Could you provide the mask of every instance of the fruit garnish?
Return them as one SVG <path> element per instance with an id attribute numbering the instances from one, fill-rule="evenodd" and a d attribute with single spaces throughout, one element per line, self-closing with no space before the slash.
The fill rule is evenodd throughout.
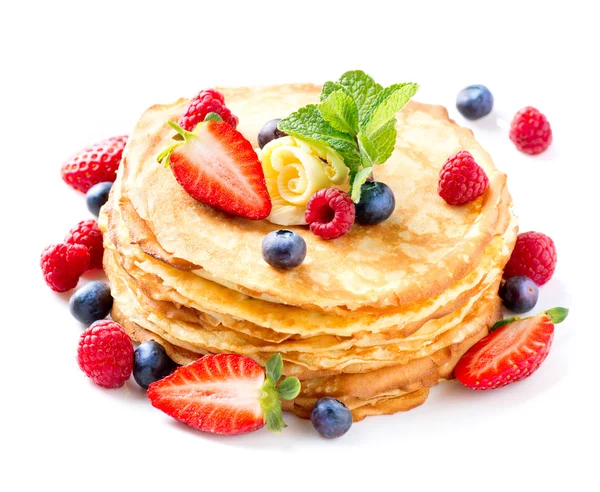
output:
<path id="1" fill-rule="evenodd" d="M 329 146 L 337 152 L 343 159 L 350 172 L 351 199 L 356 202 L 360 201 L 361 187 L 372 173 L 374 165 L 384 163 L 392 155 L 396 141 L 396 121 L 395 116 L 418 90 L 418 85 L 413 83 L 403 83 L 384 88 L 363 72 L 358 70 L 344 73 L 337 82 L 326 82 L 323 87 L 319 104 L 312 104 L 304 107 L 279 122 L 278 128 L 287 134 Z"/>
<path id="2" fill-rule="evenodd" d="M 131 375 L 133 364 L 133 346 L 130 338 L 120 324 L 109 320 L 96 322 L 81 334 L 78 347 L 77 356 L 78 363 L 81 370 L 99 386 L 112 389 L 122 387 Z"/>
<path id="3" fill-rule="evenodd" d="M 518 235 L 516 243 L 510 258 L 504 270 L 503 274 L 504 278 L 509 278 L 514 276 L 523 275 L 532 279 L 538 286 L 542 286 L 550 280 L 555 270 L 557 259 L 557 254 L 555 245 L 552 239 L 544 234 L 538 232 L 530 231 Z"/>
<path id="4" fill-rule="evenodd" d="M 264 260 L 270 265 L 279 269 L 289 269 L 294 268 L 302 264 L 305 258 L 307 249 L 305 240 L 298 234 L 292 231 L 286 230 L 280 230 L 272 232 L 265 236 L 262 243 L 262 255 Z"/>
<path id="5" fill-rule="evenodd" d="M 384 183 L 373 181 L 363 183 L 361 191 L 361 197 L 355 208 L 356 214 L 356 222 L 362 225 L 376 225 L 388 219 L 395 209 L 395 197 L 391 188 Z"/>
<path id="6" fill-rule="evenodd" d="M 310 226 L 310 230 L 316 235 L 325 239 L 333 239 L 341 237 L 345 235 L 350 231 L 355 219 L 355 206 L 352 200 L 348 194 L 336 188 L 329 188 L 320 190 L 313 195 L 308 202 L 305 215 L 306 221 Z"/>
<path id="7" fill-rule="evenodd" d="M 518 111 L 515 115 L 511 123 L 509 137 L 519 151 L 531 155 L 536 155 L 542 153 L 549 147 L 552 142 L 552 131 L 549 123 L 545 116 L 538 110 L 529 106 Z"/>
<path id="8" fill-rule="evenodd" d="M 177 365 L 168 355 L 164 347 L 155 341 L 151 340 L 142 343 L 135 349 L 134 353 L 133 376 L 137 384 L 144 389 L 148 389 L 149 385 L 169 375 L 176 369 Z"/>
<path id="9" fill-rule="evenodd" d="M 511 311 L 517 313 L 523 313 L 531 310 L 537 303 L 539 292 L 537 285 L 529 278 L 525 276 L 515 276 L 507 279 L 502 285 L 499 290 L 499 295 L 502 300 L 505 307 Z"/>
<path id="10" fill-rule="evenodd" d="M 103 244 L 103 236 L 95 219 L 89 219 L 80 222 L 73 228 L 69 232 L 65 238 L 65 243 L 70 244 L 80 244 L 86 247 L 90 254 L 90 260 L 89 269 L 102 269 L 102 265 L 104 249 Z"/>
<path id="11" fill-rule="evenodd" d="M 281 119 L 277 118 L 268 121 L 259 132 L 257 140 L 258 140 L 258 144 L 261 149 L 270 142 L 275 139 L 280 138 L 286 136 L 286 134 L 278 129 L 278 124 Z"/>
<path id="12" fill-rule="evenodd" d="M 210 120 L 198 124 L 191 133 L 173 122 L 167 122 L 183 139 L 172 144 L 159 155 L 157 160 L 172 169 L 174 176 L 187 193 L 198 201 L 233 215 L 258 220 L 264 219 L 271 213 L 271 201 L 266 187 L 264 175 L 261 164 L 250 142 L 244 138 L 242 134 L 223 121 Z"/>
<path id="13" fill-rule="evenodd" d="M 72 295 L 69 301 L 69 309 L 72 315 L 79 321 L 84 324 L 88 325 L 96 321 L 101 320 L 107 317 L 111 310 L 113 305 L 113 300 L 109 286 L 101 281 L 91 281 L 80 288 Z"/>
<path id="14" fill-rule="evenodd" d="M 67 184 L 75 189 L 85 193 L 94 185 L 101 182 L 113 182 L 116 178 L 116 172 L 119 166 L 124 148 L 128 138 L 126 135 L 109 138 L 91 146 L 85 148 L 73 155 L 63 164 L 61 171 L 62 178 Z"/>
<path id="15" fill-rule="evenodd" d="M 205 356 L 185 366 L 180 367 L 172 374 L 157 382 L 150 384 L 148 391 L 148 396 L 153 406 L 181 422 L 205 432 L 227 435 L 238 435 L 258 430 L 266 424 L 269 430 L 277 433 L 287 426 L 283 419 L 280 399 L 294 399 L 300 392 L 300 381 L 294 377 L 289 377 L 277 384 L 282 374 L 283 364 L 281 354 L 275 354 L 268 359 L 265 370 L 251 358 L 235 354 L 218 354 Z"/>
<path id="16" fill-rule="evenodd" d="M 218 114 L 223 120 L 235 129 L 238 123 L 238 119 L 225 105 L 225 100 L 223 94 L 213 89 L 206 89 L 198 93 L 195 97 L 191 99 L 188 105 L 182 114 L 178 123 L 184 130 L 193 131 L 198 123 L 205 121 L 206 116 L 210 113 Z"/>
<path id="17" fill-rule="evenodd" d="M 324 437 L 331 439 L 340 437 L 346 433 L 350 428 L 353 422 L 352 414 L 345 404 L 336 399 L 329 397 L 323 397 L 318 400 L 313 407 L 311 413 L 311 421 L 315 430 Z"/>
<path id="18" fill-rule="evenodd" d="M 456 106 L 459 112 L 466 118 L 470 120 L 474 120 L 482 118 L 491 112 L 493 108 L 493 104 L 494 100 L 492 95 L 488 88 L 479 84 L 475 84 L 467 87 L 461 90 L 458 95 L 456 101 Z"/>
<path id="19" fill-rule="evenodd" d="M 109 194 L 112 187 L 112 182 L 102 182 L 93 186 L 87 191 L 86 196 L 86 204 L 89 211 L 98 218 L 100 211 L 101 207 L 108 201 Z"/>
<path id="20" fill-rule="evenodd" d="M 515 317 L 507 318 L 496 323 L 492 328 L 490 333 L 470 348 L 459 361 L 455 368 L 454 373 L 456 377 L 463 385 L 476 390 L 486 390 L 498 388 L 523 379 L 533 374 L 547 357 L 553 340 L 554 332 L 554 325 L 563 321 L 569 312 L 566 308 L 556 307 L 532 317 L 523 318 Z"/>
<path id="21" fill-rule="evenodd" d="M 63 243 L 49 246 L 41 253 L 40 264 L 44 279 L 49 287 L 56 292 L 65 292 L 75 288 L 82 274 L 88 269 L 90 262 L 90 255 L 87 247 L 77 244 L 68 244 Z"/>
<path id="22" fill-rule="evenodd" d="M 450 205 L 458 206 L 468 204 L 484 194 L 489 184 L 488 178 L 485 172 L 475 161 L 472 155 L 468 151 L 462 150 L 449 157 L 441 170 L 438 185 L 438 194 Z"/>

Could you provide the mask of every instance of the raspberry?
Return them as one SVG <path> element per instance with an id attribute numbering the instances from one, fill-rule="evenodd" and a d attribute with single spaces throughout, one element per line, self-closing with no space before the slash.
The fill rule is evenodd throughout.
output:
<path id="1" fill-rule="evenodd" d="M 530 106 L 522 109 L 516 113 L 512 121 L 509 134 L 510 139 L 514 143 L 518 150 L 526 154 L 535 155 L 542 153 L 549 147 L 552 141 L 552 131 L 550 125 L 545 116 L 536 109 Z"/>
<path id="2" fill-rule="evenodd" d="M 489 183 L 488 178 L 485 172 L 475 161 L 472 155 L 467 151 L 463 150 L 449 157 L 440 172 L 440 177 L 438 185 L 438 193 L 449 205 L 463 205 L 472 201 L 483 195 L 487 188 Z"/>
<path id="3" fill-rule="evenodd" d="M 90 256 L 90 260 L 89 269 L 102 268 L 103 252 L 103 237 L 96 221 L 92 219 L 82 221 L 68 233 L 65 239 L 65 243 L 70 244 L 79 244 L 84 246 L 88 249 Z"/>
<path id="4" fill-rule="evenodd" d="M 120 324 L 109 320 L 97 321 L 81 334 L 77 354 L 78 364 L 82 371 L 98 385 L 107 388 L 120 388 L 129 378 L 133 368 L 133 357 L 134 353 L 132 343 L 130 338 Z"/>
<path id="5" fill-rule="evenodd" d="M 553 274 L 555 269 L 557 258 L 556 248 L 552 239 L 544 234 L 536 232 L 526 232 L 518 235 L 514 249 L 510 258 L 504 269 L 504 278 L 508 278 L 521 275 L 527 276 L 539 286 L 543 285 L 549 281 Z"/>
<path id="6" fill-rule="evenodd" d="M 355 207 L 353 201 L 347 193 L 335 188 L 328 188 L 317 191 L 308 201 L 305 215 L 305 219 L 310 226 L 310 230 L 316 235 L 326 239 L 334 239 L 343 236 L 349 232 L 355 220 Z"/>
<path id="7" fill-rule="evenodd" d="M 197 124 L 203 121 L 207 114 L 213 112 L 219 114 L 224 121 L 235 129 L 238 123 L 238 118 L 232 114 L 230 110 L 225 106 L 224 97 L 221 93 L 213 89 L 208 89 L 200 92 L 191 100 L 179 120 L 179 126 L 189 131 L 193 131 Z"/>
<path id="8" fill-rule="evenodd" d="M 85 246 L 76 244 L 76 245 L 62 243 L 49 246 L 42 252 L 40 264 L 45 280 L 52 290 L 59 292 L 64 292 L 72 289 L 76 286 L 81 275 L 88 269 L 90 261 L 90 254 Z"/>

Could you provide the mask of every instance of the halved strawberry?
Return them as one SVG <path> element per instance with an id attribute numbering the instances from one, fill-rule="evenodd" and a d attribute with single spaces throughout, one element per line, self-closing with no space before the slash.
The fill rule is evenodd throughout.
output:
<path id="1" fill-rule="evenodd" d="M 517 317 L 508 318 L 500 321 L 493 326 L 491 333 L 482 339 L 466 352 L 455 367 L 454 373 L 456 377 L 463 385 L 476 390 L 486 390 L 498 388 L 523 379 L 531 375 L 547 357 L 553 340 L 554 332 L 554 324 L 560 323 L 566 318 L 568 310 L 564 308 L 554 308 L 535 316 L 522 319 Z"/>
<path id="2" fill-rule="evenodd" d="M 257 155 L 249 141 L 239 132 L 223 121 L 209 120 L 198 124 L 193 132 L 186 131 L 173 122 L 167 122 L 184 139 L 173 144 L 158 156 L 158 161 L 170 166 L 178 182 L 196 200 L 234 215 L 257 220 L 265 219 L 271 213 L 271 204 L 262 167 Z"/>
<path id="3" fill-rule="evenodd" d="M 228 435 L 236 435 L 251 432 L 261 428 L 266 424 L 271 431 L 278 432 L 286 425 L 283 419 L 280 399 L 294 399 L 300 391 L 300 383 L 296 377 L 286 378 L 277 386 L 283 367 L 281 355 L 276 354 L 267 361 L 266 371 L 251 358 L 235 354 L 218 354 L 205 356 L 185 366 L 179 368 L 172 374 L 150 385 L 147 394 L 153 406 L 180 421 L 205 432 Z"/>

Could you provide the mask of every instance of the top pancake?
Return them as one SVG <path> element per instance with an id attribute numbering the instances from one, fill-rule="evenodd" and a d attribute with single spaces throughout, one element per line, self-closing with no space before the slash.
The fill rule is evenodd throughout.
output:
<path id="1" fill-rule="evenodd" d="M 347 236 L 328 242 L 313 235 L 306 227 L 288 227 L 301 235 L 307 243 L 307 254 L 304 264 L 291 271 L 278 271 L 262 260 L 261 243 L 266 234 L 281 227 L 266 221 L 254 221 L 228 216 L 191 198 L 176 181 L 171 171 L 156 162 L 156 156 L 170 143 L 173 132 L 166 124 L 168 120 L 177 121 L 188 100 L 181 100 L 173 104 L 154 106 L 145 112 L 130 137 L 122 163 L 123 194 L 131 203 L 158 245 L 145 252 L 180 268 L 191 269 L 200 276 L 257 298 L 317 310 L 375 308 L 380 309 L 419 302 L 440 294 L 471 271 L 478 263 L 482 253 L 493 237 L 506 177 L 496 169 L 490 157 L 477 143 L 471 131 L 460 127 L 450 120 L 444 108 L 411 102 L 398 115 L 398 138 L 393 156 L 375 171 L 375 177 L 392 188 L 396 198 L 396 211 L 387 221 L 375 226 L 355 226 Z M 257 133 L 268 119 L 286 116 L 306 104 L 318 102 L 320 88 L 312 85 L 286 85 L 263 88 L 222 89 L 229 107 L 240 119 L 239 130 L 256 146 Z M 449 206 L 437 194 L 439 171 L 449 155 L 463 149 L 469 151 L 487 174 L 491 184 L 482 198 L 462 207 Z"/>

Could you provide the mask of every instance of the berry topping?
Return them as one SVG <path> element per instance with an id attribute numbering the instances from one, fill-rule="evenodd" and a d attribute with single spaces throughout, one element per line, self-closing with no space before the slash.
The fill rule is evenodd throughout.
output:
<path id="1" fill-rule="evenodd" d="M 170 146 L 158 156 L 158 160 L 170 166 L 177 180 L 187 193 L 197 200 L 205 204 L 232 214 L 250 219 L 261 220 L 267 218 L 271 211 L 271 202 L 267 189 L 262 166 L 250 142 L 240 133 L 224 122 L 211 120 L 197 125 L 193 133 L 185 130 L 172 122 L 168 123 L 185 139 Z"/>
<path id="2" fill-rule="evenodd" d="M 264 260 L 270 265 L 276 268 L 283 269 L 292 269 L 302 264 L 305 258 L 307 249 L 305 240 L 301 236 L 294 232 L 287 230 L 278 230 L 270 233 L 263 239 L 262 246 L 262 255 Z"/>
<path id="3" fill-rule="evenodd" d="M 538 287 L 531 279 L 525 276 L 515 276 L 508 279 L 504 282 L 499 291 L 499 295 L 502 300 L 505 307 L 511 311 L 517 313 L 523 313 L 531 310 L 536 305 L 538 298 Z"/>
<path id="4" fill-rule="evenodd" d="M 498 388 L 523 379 L 531 375 L 547 357 L 552 343 L 554 332 L 554 325 L 563 321 L 568 312 L 565 308 L 555 308 L 532 317 L 521 319 L 516 317 L 503 320 L 495 324 L 491 333 L 483 338 L 468 350 L 459 361 L 454 370 L 455 375 L 462 384 L 472 389 L 479 390 L 486 390 Z"/>
<path id="5" fill-rule="evenodd" d="M 205 356 L 185 366 L 178 368 L 175 372 L 161 380 L 150 385 L 147 394 L 153 406 L 185 424 L 206 432 L 228 435 L 236 435 L 251 432 L 261 428 L 266 424 L 271 431 L 278 432 L 286 425 L 283 419 L 280 399 L 294 399 L 300 391 L 300 383 L 296 377 L 285 378 L 277 387 L 277 382 L 281 376 L 283 364 L 281 356 L 277 353 L 267 361 L 266 371 L 251 358 L 235 354 L 218 354 Z"/>
<path id="6" fill-rule="evenodd" d="M 355 220 L 355 207 L 351 198 L 347 193 L 335 188 L 326 188 L 318 191 L 308 200 L 305 215 L 306 222 L 310 225 L 310 230 L 316 235 L 326 239 L 334 239 L 343 236 L 349 232 Z"/>
<path id="7" fill-rule="evenodd" d="M 103 245 L 103 237 L 96 221 L 92 219 L 82 221 L 68 233 L 65 239 L 66 244 L 79 244 L 85 246 L 88 250 L 90 254 L 90 260 L 89 269 L 101 269 L 102 267 L 103 254 L 104 250 Z"/>
<path id="8" fill-rule="evenodd" d="M 325 397 L 318 400 L 313 407 L 311 414 L 311 422 L 318 433 L 327 438 L 335 438 L 340 437 L 346 433 L 351 427 L 353 420 L 351 412 L 343 403 L 336 399 L 328 397 Z"/>
<path id="9" fill-rule="evenodd" d="M 162 345 L 154 341 L 147 341 L 142 343 L 136 348 L 134 353 L 133 376 L 138 385 L 144 389 L 148 389 L 149 385 L 167 376 L 173 372 L 177 366 L 169 357 Z"/>
<path id="10" fill-rule="evenodd" d="M 101 207 L 107 202 L 111 188 L 112 188 L 112 182 L 103 182 L 97 184 L 93 186 L 87 191 L 86 196 L 86 204 L 88 209 L 91 213 L 97 217 L 99 215 Z"/>
<path id="11" fill-rule="evenodd" d="M 512 142 L 514 143 L 518 150 L 526 154 L 535 155 L 542 153 L 549 147 L 552 141 L 552 131 L 549 123 L 545 116 L 536 109 L 529 106 L 518 111 L 515 115 L 511 123 L 509 135 Z"/>
<path id="12" fill-rule="evenodd" d="M 463 150 L 449 157 L 440 172 L 440 176 L 438 186 L 438 193 L 449 205 L 463 205 L 473 201 L 484 194 L 488 186 L 489 181 L 485 172 L 475 161 L 472 155 L 467 151 Z"/>
<path id="13" fill-rule="evenodd" d="M 84 149 L 73 155 L 63 164 L 61 172 L 63 180 L 68 184 L 75 189 L 85 193 L 94 185 L 101 182 L 113 182 L 116 178 L 116 172 L 119 166 L 124 148 L 127 141 L 128 136 L 120 136 L 107 139 Z"/>
<path id="14" fill-rule="evenodd" d="M 235 129 L 238 123 L 238 118 L 232 114 L 230 110 L 225 106 L 224 97 L 221 93 L 213 89 L 207 89 L 200 92 L 191 100 L 179 119 L 179 126 L 188 131 L 193 131 L 198 123 L 203 122 L 207 114 L 212 113 L 216 113 L 228 124 Z"/>
<path id="15" fill-rule="evenodd" d="M 277 119 L 273 119 L 267 122 L 260 131 L 258 135 L 258 144 L 261 149 L 272 140 L 286 136 L 287 134 L 279 130 L 277 126 L 280 120 L 279 118 Z"/>
<path id="16" fill-rule="evenodd" d="M 390 217 L 395 208 L 395 198 L 392 190 L 384 183 L 372 181 L 364 183 L 361 188 L 361 198 L 355 207 L 356 213 L 356 222 L 363 225 L 373 225 L 381 223 Z"/>
<path id="17" fill-rule="evenodd" d="M 69 308 L 72 315 L 80 322 L 88 325 L 96 321 L 106 318 L 112 309 L 113 301 L 109 286 L 99 281 L 92 281 L 79 288 L 71 297 L 69 301 Z"/>
<path id="18" fill-rule="evenodd" d="M 133 364 L 133 347 L 130 338 L 119 323 L 107 320 L 95 323 L 81 334 L 79 342 L 77 358 L 79 366 L 84 373 L 98 385 L 107 388 L 121 388 L 131 375 Z"/>
<path id="19" fill-rule="evenodd" d="M 88 269 L 90 262 L 90 255 L 87 248 L 84 246 L 76 244 L 63 244 L 53 245 L 46 248 L 42 253 L 40 263 L 43 275 L 46 282 L 51 289 L 57 292 L 64 292 L 72 289 L 76 286 L 81 275 Z"/>
<path id="20" fill-rule="evenodd" d="M 538 286 L 542 286 L 550 280 L 554 272 L 557 259 L 557 253 L 553 240 L 549 237 L 541 233 L 529 231 L 518 235 L 516 243 L 510 258 L 504 269 L 504 278 L 508 278 L 521 275 L 526 276 L 533 280 Z"/>
<path id="21" fill-rule="evenodd" d="M 461 90 L 458 95 L 456 101 L 456 105 L 459 112 L 466 118 L 471 120 L 475 120 L 487 115 L 492 111 L 494 99 L 488 88 L 482 85 L 471 85 Z"/>

